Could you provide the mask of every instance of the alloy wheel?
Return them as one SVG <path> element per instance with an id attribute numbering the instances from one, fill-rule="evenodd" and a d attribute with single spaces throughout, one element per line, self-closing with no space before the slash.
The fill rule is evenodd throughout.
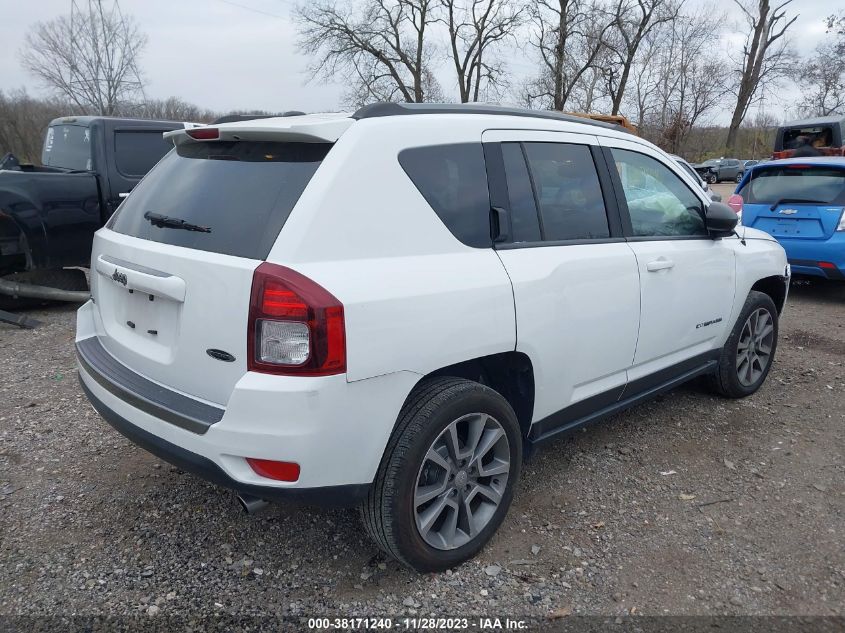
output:
<path id="1" fill-rule="evenodd" d="M 428 449 L 417 477 L 413 502 L 417 530 L 427 545 L 440 550 L 450 550 L 463 546 L 477 536 L 492 519 L 504 496 L 511 467 L 509 441 L 503 426 L 492 416 L 482 413 L 472 413 L 454 420 L 441 432 Z"/>
<path id="2" fill-rule="evenodd" d="M 774 322 L 771 314 L 766 308 L 758 308 L 750 314 L 741 331 L 737 347 L 736 366 L 739 382 L 747 387 L 756 383 L 765 372 L 772 360 L 772 348 L 774 336 Z"/>

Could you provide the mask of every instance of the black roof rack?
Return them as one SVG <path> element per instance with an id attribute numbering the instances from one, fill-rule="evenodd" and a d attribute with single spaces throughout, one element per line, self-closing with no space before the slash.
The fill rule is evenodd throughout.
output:
<path id="1" fill-rule="evenodd" d="M 358 120 L 391 116 L 430 114 L 479 114 L 513 116 L 546 119 L 589 125 L 609 129 L 628 132 L 624 127 L 618 125 L 562 113 L 556 111 L 538 110 L 483 104 L 452 104 L 430 103 L 398 103 L 382 102 L 363 106 L 352 114 L 352 118 Z"/>

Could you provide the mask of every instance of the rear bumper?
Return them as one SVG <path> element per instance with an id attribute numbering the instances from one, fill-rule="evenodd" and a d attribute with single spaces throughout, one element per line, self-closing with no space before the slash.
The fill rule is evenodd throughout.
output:
<path id="1" fill-rule="evenodd" d="M 357 505 L 368 495 L 371 484 L 342 485 L 307 488 L 284 488 L 247 484 L 233 479 L 213 461 L 167 441 L 137 426 L 113 410 L 91 392 L 80 375 L 80 383 L 84 392 L 94 407 L 109 424 L 132 442 L 163 460 L 213 483 L 230 488 L 241 494 L 251 495 L 262 499 L 284 501 L 310 505 L 346 507 Z"/>
<path id="2" fill-rule="evenodd" d="M 829 239 L 824 241 L 779 239 L 786 252 L 788 260 L 792 268 L 793 274 L 808 275 L 822 277 L 833 280 L 845 280 L 845 233 L 837 232 Z"/>
<path id="3" fill-rule="evenodd" d="M 229 395 L 215 404 L 175 390 L 139 374 L 108 352 L 93 301 L 87 302 L 77 313 L 77 347 L 79 376 L 87 396 L 106 420 L 115 428 L 140 446 L 185 470 L 241 492 L 268 499 L 283 499 L 320 505 L 355 505 L 366 494 L 375 475 L 402 405 L 420 376 L 412 372 L 398 372 L 348 383 L 346 375 L 319 377 L 288 377 L 246 372 Z M 294 462 L 300 465 L 300 476 L 297 482 L 283 482 L 260 476 L 248 465 L 247 458 Z"/>

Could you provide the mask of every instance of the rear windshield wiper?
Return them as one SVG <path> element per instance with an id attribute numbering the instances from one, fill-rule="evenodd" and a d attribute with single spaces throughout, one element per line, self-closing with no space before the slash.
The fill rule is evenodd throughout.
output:
<path id="1" fill-rule="evenodd" d="M 162 228 L 172 228 L 198 232 L 210 233 L 212 228 L 190 223 L 184 220 L 163 215 L 148 211 L 142 216 L 146 219 L 154 226 Z"/>
<path id="2" fill-rule="evenodd" d="M 820 204 L 829 204 L 824 201 L 808 199 L 796 198 L 781 198 L 771 205 L 770 210 L 773 211 L 782 204 L 787 203 L 797 203 Z"/>

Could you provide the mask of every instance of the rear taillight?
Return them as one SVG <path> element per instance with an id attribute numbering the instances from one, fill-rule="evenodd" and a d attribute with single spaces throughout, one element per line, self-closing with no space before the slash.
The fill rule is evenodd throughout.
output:
<path id="1" fill-rule="evenodd" d="M 282 266 L 264 262 L 254 272 L 250 303 L 248 333 L 248 370 L 257 372 L 287 375 L 321 376 L 338 374 L 346 372 L 345 327 L 343 304 L 321 286 L 297 272 Z"/>
<path id="2" fill-rule="evenodd" d="M 732 194 L 729 198 L 727 203 L 730 208 L 734 210 L 734 213 L 741 214 L 743 209 L 743 199 L 741 195 L 737 194 Z"/>

